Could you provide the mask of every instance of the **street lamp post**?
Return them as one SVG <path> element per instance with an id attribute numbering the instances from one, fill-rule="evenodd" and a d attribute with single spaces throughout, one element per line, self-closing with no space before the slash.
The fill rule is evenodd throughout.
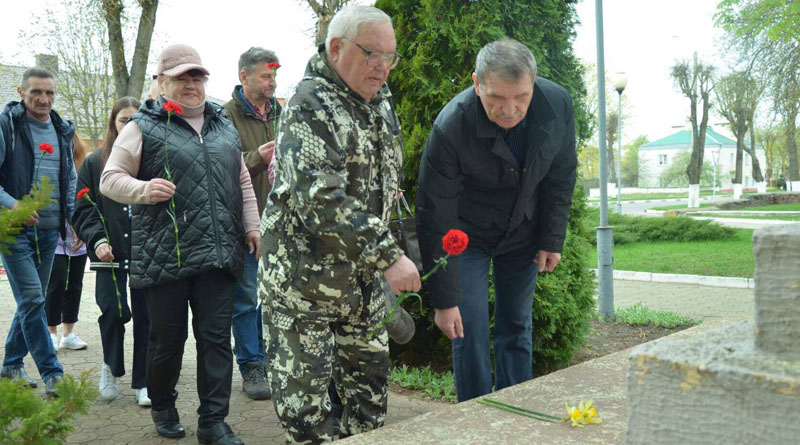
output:
<path id="1" fill-rule="evenodd" d="M 622 138 L 621 115 L 621 97 L 624 90 L 626 88 L 627 80 L 625 73 L 617 73 L 617 78 L 614 85 L 619 97 L 618 104 L 618 144 L 617 167 L 617 212 L 622 215 L 621 194 L 621 146 Z"/>
<path id="2" fill-rule="evenodd" d="M 597 268 L 598 280 L 598 299 L 600 316 L 605 320 L 614 320 L 613 257 L 613 240 L 612 227 L 608 225 L 608 220 L 606 150 L 606 117 L 605 76 L 603 30 L 603 17 L 602 0 L 595 0 L 597 51 L 597 68 L 598 120 L 598 142 L 600 166 L 600 224 L 597 228 L 597 248 L 598 264 Z"/>
<path id="3" fill-rule="evenodd" d="M 717 186 L 717 181 L 716 183 L 718 166 L 719 157 L 721 152 L 722 146 L 720 143 L 717 150 L 712 150 L 712 157 L 714 164 L 713 180 L 712 189 L 712 205 L 715 201 Z"/>

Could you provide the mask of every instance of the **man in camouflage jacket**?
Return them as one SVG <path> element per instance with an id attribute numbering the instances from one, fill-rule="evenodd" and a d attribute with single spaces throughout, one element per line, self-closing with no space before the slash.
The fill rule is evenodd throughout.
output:
<path id="1" fill-rule="evenodd" d="M 271 363 L 273 399 L 277 413 L 287 431 L 287 443 L 317 443 L 333 439 L 333 425 L 327 386 L 332 376 L 344 404 L 342 435 L 351 435 L 379 427 L 384 423 L 387 401 L 386 384 L 389 364 L 388 338 L 384 328 L 373 336 L 368 336 L 386 314 L 380 280 L 386 280 L 396 294 L 421 287 L 418 272 L 391 235 L 387 225 L 398 193 L 402 157 L 400 129 L 385 82 L 397 61 L 396 44 L 390 18 L 375 8 L 356 5 L 341 10 L 331 23 L 325 47 L 309 61 L 304 78 L 284 111 L 279 128 L 276 150 L 276 180 L 260 223 L 264 246 L 259 273 L 259 291 L 265 303 L 271 341 L 267 355 Z M 348 30 L 356 30 L 355 35 L 347 35 Z"/>

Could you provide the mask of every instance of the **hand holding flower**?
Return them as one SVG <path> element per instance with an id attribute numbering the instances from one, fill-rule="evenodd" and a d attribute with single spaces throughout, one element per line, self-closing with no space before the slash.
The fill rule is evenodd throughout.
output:
<path id="1" fill-rule="evenodd" d="M 442 237 L 442 245 L 446 255 L 436 260 L 436 265 L 428 273 L 414 281 L 414 276 L 418 276 L 415 264 L 409 259 L 405 255 L 387 270 L 384 274 L 394 293 L 398 295 L 397 301 L 391 310 L 386 316 L 374 329 L 369 332 L 368 337 L 373 337 L 384 326 L 391 322 L 395 315 L 397 309 L 403 301 L 411 297 L 416 297 L 420 302 L 420 312 L 424 314 L 421 298 L 417 291 L 421 288 L 421 284 L 441 267 L 446 267 L 449 258 L 462 253 L 467 247 L 469 240 L 466 233 L 457 229 L 452 229 Z M 402 274 L 407 266 L 412 268 L 414 273 Z M 459 329 L 459 336 L 463 336 L 463 330 Z M 454 307 L 455 312 L 458 316 L 458 308 Z M 455 337 L 457 332 L 454 328 L 453 334 Z M 394 285 L 390 278 L 395 279 Z M 403 264 L 404 259 L 409 264 Z M 398 266 L 396 271 L 391 270 Z M 460 315 L 458 321 L 460 326 Z"/>
<path id="2" fill-rule="evenodd" d="M 110 262 L 114 260 L 114 258 L 111 246 L 107 243 L 100 243 L 95 250 L 96 257 L 102 261 L 106 262 Z"/>
<path id="3" fill-rule="evenodd" d="M 116 273 L 114 270 L 114 265 L 112 262 L 114 258 L 111 252 L 112 248 L 109 242 L 100 245 L 96 251 L 100 260 L 111 263 L 111 276 L 115 286 L 115 292 L 118 299 L 118 312 L 121 319 L 122 316 L 122 305 L 121 300 L 122 298 L 117 281 Z M 76 201 L 80 201 L 85 198 L 95 210 L 101 222 L 106 240 L 110 240 L 110 234 L 107 228 L 106 220 L 96 203 L 92 198 L 90 194 L 90 190 L 88 187 L 80 190 L 77 194 Z M 108 255 L 101 256 L 98 252 L 103 245 L 107 246 L 108 250 Z"/>
<path id="4" fill-rule="evenodd" d="M 146 193 L 149 201 L 154 204 L 169 200 L 175 193 L 175 184 L 163 178 L 153 178 L 148 183 L 146 187 Z"/>

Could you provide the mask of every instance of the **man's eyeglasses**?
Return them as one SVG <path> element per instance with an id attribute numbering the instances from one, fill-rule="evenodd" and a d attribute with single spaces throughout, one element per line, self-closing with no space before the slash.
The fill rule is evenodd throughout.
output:
<path id="1" fill-rule="evenodd" d="M 349 39 L 343 38 L 343 40 L 347 40 L 355 45 L 365 53 L 367 65 L 371 67 L 378 66 L 381 62 L 385 62 L 391 70 L 397 66 L 401 57 L 400 53 L 387 54 L 375 51 L 372 51 L 367 49 L 361 45 Z"/>

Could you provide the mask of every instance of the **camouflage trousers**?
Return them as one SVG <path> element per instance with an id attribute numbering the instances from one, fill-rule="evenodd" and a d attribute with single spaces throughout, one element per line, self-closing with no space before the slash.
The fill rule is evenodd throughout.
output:
<path id="1" fill-rule="evenodd" d="M 363 303 L 351 314 L 337 316 L 335 311 L 323 310 L 318 313 L 295 313 L 280 305 L 281 296 L 269 302 L 270 308 L 265 310 L 267 365 L 275 410 L 286 432 L 286 443 L 320 443 L 333 440 L 333 418 L 328 388 L 332 378 L 343 403 L 344 412 L 341 422 L 341 432 L 343 436 L 353 435 L 380 427 L 384 424 L 387 406 L 387 378 L 390 364 L 387 333 L 384 327 L 373 337 L 368 339 L 368 334 L 385 314 L 383 295 L 377 291 L 367 308 Z"/>

